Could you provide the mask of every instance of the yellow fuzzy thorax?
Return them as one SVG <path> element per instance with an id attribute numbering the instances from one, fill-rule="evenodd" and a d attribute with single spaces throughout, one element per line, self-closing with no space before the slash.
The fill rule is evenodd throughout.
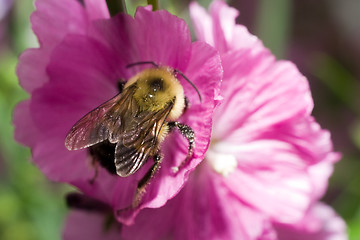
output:
<path id="1" fill-rule="evenodd" d="M 173 120 L 177 119 L 181 115 L 184 108 L 184 94 L 183 89 L 177 78 L 174 75 L 171 69 L 163 67 L 158 68 L 153 68 L 147 69 L 139 73 L 130 79 L 125 86 L 125 88 L 133 84 L 137 84 L 133 96 L 139 106 L 141 111 L 159 111 L 163 109 L 171 102 L 174 104 L 172 109 L 169 114 L 168 119 Z"/>

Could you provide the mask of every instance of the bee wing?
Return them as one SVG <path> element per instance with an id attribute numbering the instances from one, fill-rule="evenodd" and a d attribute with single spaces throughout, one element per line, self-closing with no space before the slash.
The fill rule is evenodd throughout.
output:
<path id="1" fill-rule="evenodd" d="M 131 112 L 131 108 L 133 104 L 131 92 L 131 88 L 128 88 L 108 101 L 104 103 L 95 109 L 90 112 L 78 121 L 72 128 L 68 134 L 65 141 L 65 146 L 70 150 L 75 150 L 85 148 L 93 145 L 103 141 L 109 138 L 112 132 L 116 131 L 120 128 L 123 123 L 123 118 L 124 112 Z"/>
<path id="2" fill-rule="evenodd" d="M 116 145 L 115 152 L 115 165 L 117 174 L 122 177 L 126 177 L 136 172 L 147 160 L 151 154 L 150 154 L 152 150 L 152 146 L 147 145 L 142 147 L 138 149 L 134 147 L 127 147 L 123 146 L 120 142 Z"/>
<path id="3" fill-rule="evenodd" d="M 115 151 L 115 164 L 118 175 L 125 177 L 134 173 L 145 163 L 150 156 L 154 156 L 157 151 L 159 142 L 159 134 L 168 115 L 172 108 L 173 104 L 169 104 L 168 107 L 158 112 L 147 112 L 149 111 L 142 112 L 135 117 L 131 127 L 122 132 L 121 137 L 121 141 L 117 143 Z"/>

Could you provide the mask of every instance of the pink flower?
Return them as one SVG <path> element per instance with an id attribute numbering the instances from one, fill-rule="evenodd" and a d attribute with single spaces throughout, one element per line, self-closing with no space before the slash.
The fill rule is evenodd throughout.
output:
<path id="1" fill-rule="evenodd" d="M 301 221 L 296 224 L 290 225 L 283 225 L 279 224 L 275 225 L 279 240 L 286 240 L 290 239 L 295 240 L 304 240 L 302 239 L 311 240 L 344 240 L 348 239 L 346 233 L 346 226 L 344 220 L 339 217 L 330 207 L 320 203 L 313 206 L 307 213 Z"/>
<path id="2" fill-rule="evenodd" d="M 226 239 L 275 239 L 286 238 L 290 232 L 300 232 L 305 235 L 327 232 L 332 237 L 335 233 L 345 237 L 344 228 L 326 230 L 327 219 L 318 215 L 316 203 L 325 191 L 328 178 L 339 155 L 333 152 L 329 133 L 321 128 L 311 116 L 313 105 L 307 80 L 291 62 L 277 61 L 255 36 L 248 33 L 245 27 L 234 24 L 238 12 L 221 1 L 215 1 L 211 6 L 210 15 L 196 3 L 191 4 L 191 13 L 198 38 L 216 48 L 220 54 L 223 71 L 223 78 L 220 63 L 220 59 L 213 48 L 201 42 L 191 43 L 187 26 L 183 21 L 164 11 L 152 12 L 145 8 L 139 8 L 134 18 L 122 14 L 110 19 L 104 2 L 85 0 L 84 7 L 76 1 L 37 0 L 37 10 L 33 16 L 34 29 L 40 41 L 40 48 L 26 51 L 20 59 L 18 74 L 22 85 L 31 95 L 31 99 L 21 103 L 15 110 L 16 139 L 32 148 L 33 160 L 51 180 L 67 182 L 76 186 L 87 195 L 106 204 L 110 210 L 95 212 L 72 212 L 64 231 L 64 238 L 70 240 L 87 236 L 91 239 Z M 141 67 L 127 69 L 125 65 L 141 61 L 151 61 L 180 70 L 199 88 L 204 101 L 200 103 L 194 90 L 184 82 L 183 86 L 191 105 L 179 121 L 190 125 L 196 132 L 196 147 L 194 156 L 186 167 L 175 176 L 172 172 L 172 167 L 177 166 L 186 156 L 187 144 L 183 137 L 176 133 L 169 136 L 161 149 L 165 156 L 161 169 L 148 187 L 143 203 L 128 215 L 118 214 L 116 210 L 122 209 L 131 203 L 137 182 L 145 173 L 149 163 L 137 173 L 126 179 L 111 175 L 102 168 L 94 184 L 88 183 L 95 173 L 87 149 L 69 153 L 64 146 L 64 139 L 71 126 L 85 114 L 117 93 L 116 87 L 118 79 L 130 79 Z M 318 226 L 313 229 L 303 224 L 309 218 L 316 219 Z M 135 216 L 139 213 L 134 224 L 130 226 L 123 225 L 115 221 L 105 221 L 114 215 L 116 219 L 125 224 L 133 223 Z M 85 223 L 75 228 L 75 221 Z M 58 26 L 57 32 L 49 26 Z M 218 87 L 221 77 L 224 83 Z M 332 213 L 330 218 L 338 218 Z"/>
<path id="3" fill-rule="evenodd" d="M 179 219 L 178 215 L 181 211 L 168 211 L 167 206 L 173 204 L 173 200 L 170 200 L 165 207 L 158 209 L 149 209 L 146 217 L 142 217 L 138 223 L 129 228 L 111 220 L 110 216 L 94 211 L 86 211 L 74 210 L 70 212 L 64 228 L 63 235 L 63 240 L 75 240 L 80 239 L 95 240 L 130 239 L 134 240 L 141 239 L 154 239 L 158 240 L 173 239 L 206 239 L 199 237 L 202 233 L 196 232 L 202 229 L 195 229 L 198 225 L 188 228 L 194 222 L 178 222 L 174 224 L 173 218 Z M 214 229 L 215 235 L 211 239 L 257 239 L 266 240 L 270 239 L 287 240 L 345 240 L 347 239 L 345 222 L 329 207 L 323 204 L 315 204 L 300 221 L 295 224 L 274 224 L 275 231 L 271 231 L 258 238 L 253 238 L 241 235 L 242 224 L 233 229 L 234 236 L 225 235 L 219 237 L 218 233 L 227 228 L 220 224 Z M 249 224 L 248 228 L 256 232 L 258 226 Z"/>
<path id="4" fill-rule="evenodd" d="M 214 1 L 210 9 L 210 15 L 196 3 L 191 5 L 191 14 L 198 38 L 209 43 L 214 46 L 220 51 L 224 72 L 223 83 L 221 87 L 221 94 L 224 98 L 223 103 L 215 110 L 211 144 L 207 153 L 206 158 L 214 170 L 226 176 L 221 179 L 223 185 L 248 206 L 261 212 L 274 221 L 289 223 L 300 220 L 313 201 L 317 200 L 323 193 L 326 187 L 328 178 L 333 168 L 332 164 L 339 159 L 339 155 L 333 152 L 329 134 L 326 130 L 322 130 L 310 115 L 313 108 L 313 104 L 307 80 L 290 61 L 276 61 L 272 54 L 268 51 L 256 37 L 249 34 L 244 26 L 234 24 L 238 13 L 235 9 L 229 7 L 222 1 Z M 312 169 L 320 169 L 324 170 L 316 172 Z"/>
<path id="5" fill-rule="evenodd" d="M 193 156 L 186 166 L 176 174 L 171 170 L 184 160 L 187 154 L 188 142 L 176 131 L 169 136 L 161 147 L 164 158 L 160 169 L 152 180 L 140 205 L 131 212 L 122 211 L 118 217 L 122 222 L 131 223 L 139 210 L 146 207 L 155 208 L 163 205 L 179 191 L 188 175 L 202 160 L 209 144 L 212 121 L 212 114 L 215 104 L 214 95 L 218 90 L 222 72 L 219 57 L 214 49 L 208 45 L 200 42 L 192 43 L 188 27 L 184 21 L 164 11 L 153 12 L 147 8 L 139 8 L 134 18 L 122 13 L 110 19 L 105 1 L 85 0 L 83 5 L 75 0 L 36 0 L 36 9 L 32 16 L 33 29 L 40 41 L 40 48 L 27 50 L 21 55 L 17 71 L 21 85 L 31 95 L 30 99 L 20 103 L 16 108 L 14 113 L 15 139 L 31 148 L 33 161 L 51 180 L 70 183 L 85 193 L 108 204 L 116 211 L 128 207 L 133 200 L 137 183 L 152 165 L 151 160 L 135 174 L 125 178 L 113 175 L 101 167 L 93 185 L 90 181 L 96 173 L 88 150 L 68 151 L 64 144 L 65 138 L 70 129 L 81 117 L 118 93 L 118 81 L 122 79 L 127 80 L 146 67 L 144 65 L 126 68 L 128 64 L 144 61 L 150 61 L 182 71 L 195 85 L 200 92 L 202 99 L 201 104 L 195 90 L 184 79 L 179 78 L 190 106 L 178 121 L 188 125 L 195 131 L 196 138 Z"/>
<path id="6" fill-rule="evenodd" d="M 248 240 L 289 239 L 290 234 L 299 234 L 299 236 L 323 236 L 318 239 L 331 239 L 336 236 L 346 237 L 343 221 L 329 208 L 317 204 L 318 199 L 323 195 L 334 164 L 341 156 L 333 151 L 329 132 L 322 130 L 311 116 L 313 104 L 307 80 L 292 63 L 285 61 L 277 61 L 255 36 L 249 34 L 245 27 L 235 24 L 235 19 L 239 12 L 229 7 L 222 1 L 215 1 L 210 7 L 210 15 L 196 3 L 192 4 L 190 10 L 198 38 L 216 47 L 220 53 L 224 72 L 222 84 L 217 101 L 223 100 L 214 112 L 212 136 L 210 145 L 204 160 L 191 174 L 183 189 L 164 206 L 158 209 L 146 209 L 137 216 L 135 224 L 130 226 L 122 226 L 120 236 L 124 239 L 240 239 Z M 84 216 L 94 214 L 77 212 L 70 215 L 64 233 L 71 240 L 69 227 L 76 216 L 79 222 Z M 306 225 L 307 219 L 313 219 L 317 226 Z M 104 232 L 103 239 L 114 234 L 113 230 L 109 230 L 108 235 Z M 335 221 L 342 224 L 339 228 L 331 227 Z M 102 219 L 101 215 L 96 217 Z"/>

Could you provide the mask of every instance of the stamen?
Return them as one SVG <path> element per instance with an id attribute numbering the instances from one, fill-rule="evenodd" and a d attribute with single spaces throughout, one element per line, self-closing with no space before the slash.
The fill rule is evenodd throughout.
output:
<path id="1" fill-rule="evenodd" d="M 213 169 L 216 172 L 220 174 L 225 177 L 226 177 L 233 172 L 234 172 L 237 166 L 237 160 L 235 156 L 233 154 L 229 154 L 222 152 L 217 151 L 214 145 L 216 144 L 210 144 L 210 145 L 205 158 Z"/>

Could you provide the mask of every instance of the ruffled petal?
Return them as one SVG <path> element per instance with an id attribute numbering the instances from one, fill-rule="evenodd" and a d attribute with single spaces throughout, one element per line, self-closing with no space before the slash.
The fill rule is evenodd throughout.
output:
<path id="1" fill-rule="evenodd" d="M 321 203 L 318 203 L 311 208 L 303 219 L 296 224 L 289 225 L 279 224 L 274 224 L 278 235 L 278 240 L 286 240 L 290 239 L 295 240 L 347 240 L 348 238 L 346 230 L 346 225 L 343 219 L 336 214 L 333 209 L 326 205 Z"/>
<path id="2" fill-rule="evenodd" d="M 88 14 L 89 19 L 91 20 L 102 19 L 106 19 L 110 17 L 109 11 L 106 2 L 106 0 L 84 0 L 85 8 Z"/>
<path id="3" fill-rule="evenodd" d="M 292 222 L 300 219 L 310 203 L 311 186 L 309 177 L 304 174 L 303 171 L 290 169 L 291 171 L 285 172 L 286 168 L 281 168 L 281 166 L 273 166 L 273 165 L 265 169 L 259 168 L 243 166 L 240 167 L 226 178 L 224 178 L 224 183 L 229 189 L 234 194 L 238 197 L 239 201 L 243 201 L 269 216 L 283 222 Z"/>
<path id="4" fill-rule="evenodd" d="M 54 0 L 37 0 L 35 3 L 36 11 L 32 14 L 31 18 L 32 26 L 34 32 L 38 38 L 41 47 L 47 47 L 51 48 L 55 46 L 63 39 L 66 34 L 71 33 L 86 34 L 87 18 L 85 10 L 79 1 L 69 0 L 64 0 L 60 1 Z"/>
<path id="5" fill-rule="evenodd" d="M 300 218 L 316 196 L 321 195 L 324 190 L 330 169 L 328 164 L 319 167 L 323 171 L 313 175 L 314 171 L 309 167 L 326 160 L 330 155 L 334 158 L 330 137 L 328 132 L 322 130 L 319 126 L 310 116 L 313 105 L 307 81 L 290 62 L 276 62 L 269 52 L 265 50 L 255 53 L 251 50 L 233 51 L 222 56 L 224 72 L 224 78 L 221 91 L 224 98 L 221 106 L 215 111 L 213 131 L 213 145 L 207 155 L 210 161 L 212 152 L 217 156 L 233 156 L 237 163 L 237 170 L 225 180 L 231 189 L 242 199 L 269 215 L 281 221 L 295 221 Z M 241 187 L 237 186 L 239 181 L 245 184 Z M 262 199 L 266 199 L 267 204 L 263 204 Z"/>
<path id="6" fill-rule="evenodd" d="M 238 201 L 222 184 L 218 176 L 211 171 L 206 165 L 201 165 L 197 171 L 193 172 L 189 180 L 186 185 L 178 195 L 173 199 L 168 201 L 166 205 L 159 209 L 144 210 L 138 216 L 134 225 L 124 228 L 124 239 L 173 239 L 177 240 L 186 239 L 209 240 L 222 239 L 242 239 L 246 240 L 261 239 L 271 239 L 275 240 L 275 234 L 271 228 L 271 225 L 262 214 Z M 139 231 L 140 226 L 143 231 Z M 162 226 L 160 229 L 156 226 Z"/>
<path id="7" fill-rule="evenodd" d="M 132 36 L 142 60 L 151 59 L 155 56 L 157 58 L 152 60 L 160 64 L 165 64 L 179 70 L 185 70 L 187 66 L 191 52 L 191 36 L 187 25 L 185 21 L 175 16 L 164 10 L 158 11 L 155 15 L 150 11 L 143 8 L 138 8 L 136 14 L 135 13 L 136 24 L 133 29 Z"/>
<path id="8" fill-rule="evenodd" d="M 105 1 L 99 1 L 89 0 L 85 1 L 86 9 L 79 1 L 73 0 L 64 0 L 60 1 L 54 0 L 38 0 L 35 2 L 36 10 L 31 16 L 32 27 L 39 40 L 40 48 L 36 49 L 30 49 L 26 51 L 20 56 L 17 71 L 20 84 L 24 89 L 30 93 L 35 89 L 41 87 L 44 83 L 48 81 L 48 77 L 46 73 L 46 66 L 50 59 L 50 55 L 55 46 L 59 44 L 64 38 L 68 34 L 72 33 L 82 35 L 86 35 L 91 20 L 108 17 Z"/>
<path id="9" fill-rule="evenodd" d="M 191 37 L 186 23 L 181 19 L 172 15 L 166 11 L 156 11 L 155 13 L 144 8 L 138 8 L 134 18 L 124 14 L 120 14 L 114 17 L 109 21 L 105 20 L 101 21 L 97 21 L 91 31 L 93 37 L 107 45 L 115 54 L 120 68 L 125 68 L 126 65 L 143 61 L 151 61 L 157 64 L 171 67 L 178 70 L 185 71 L 188 65 L 191 52 Z M 127 80 L 146 65 L 132 67 L 131 69 L 124 70 L 125 77 Z"/>
<path id="10" fill-rule="evenodd" d="M 313 104 L 308 84 L 304 76 L 301 75 L 293 64 L 289 62 L 275 62 L 273 56 L 266 50 L 256 53 L 249 51 L 234 51 L 229 53 L 222 57 L 222 62 L 224 70 L 224 77 L 221 92 L 224 99 L 223 103 L 215 113 L 214 120 L 217 124 L 214 128 L 214 138 L 219 139 L 229 138 L 233 137 L 243 139 L 246 141 L 256 138 L 265 131 L 276 128 L 277 124 L 308 116 L 313 108 Z"/>
<path id="11" fill-rule="evenodd" d="M 314 200 L 316 201 L 322 197 L 325 193 L 327 189 L 328 185 L 328 181 L 330 177 L 333 172 L 334 167 L 334 163 L 336 163 L 341 158 L 341 154 L 331 152 L 326 155 L 323 160 L 318 162 L 318 163 L 313 165 L 308 168 L 308 173 L 310 176 L 312 181 L 313 191 L 312 195 Z"/>
<path id="12" fill-rule="evenodd" d="M 213 46 L 215 46 L 215 42 L 214 38 L 215 34 L 213 32 L 213 20 L 204 8 L 200 6 L 197 2 L 191 2 L 189 7 L 190 13 L 194 27 L 195 32 L 196 36 L 199 41 L 203 41 Z"/>
<path id="13" fill-rule="evenodd" d="M 224 73 L 221 94 L 223 98 L 222 104 L 214 111 L 212 143 L 207 153 L 206 159 L 212 167 L 218 174 L 223 176 L 224 185 L 242 201 L 273 219 L 282 222 L 295 222 L 302 218 L 309 205 L 323 194 L 333 163 L 338 160 L 339 155 L 333 152 L 329 133 L 321 129 L 310 115 L 313 108 L 313 104 L 307 80 L 292 63 L 284 61 L 276 61 L 274 57 L 262 44 L 258 39 L 247 32 L 246 28 L 234 22 L 238 14 L 236 9 L 228 7 L 224 1 L 218 0 L 212 3 L 209 14 L 195 2 L 189 7 L 198 38 L 209 43 L 220 51 Z"/>
<path id="14" fill-rule="evenodd" d="M 49 60 L 50 50 L 48 49 L 28 49 L 20 55 L 19 60 L 16 71 L 21 87 L 30 93 L 35 89 L 41 86 L 48 81 L 48 77 L 46 74 L 46 66 Z"/>
<path id="15" fill-rule="evenodd" d="M 269 239 L 275 239 L 275 235 L 272 232 L 270 224 L 261 212 L 258 212 L 237 199 L 222 183 L 221 178 L 209 169 L 203 169 L 208 167 L 202 165 L 198 172 L 197 171 L 189 181 L 184 191 L 180 193 L 178 199 L 181 199 L 178 204 L 179 210 L 179 224 L 182 223 L 183 228 L 175 230 L 176 239 L 197 239 L 201 240 L 212 239 L 242 239 L 246 240 L 257 239 L 261 239 L 265 236 Z"/>
<path id="16" fill-rule="evenodd" d="M 222 55 L 230 50 L 247 49 L 251 48 L 255 52 L 264 48 L 262 42 L 255 36 L 250 34 L 245 26 L 236 24 L 236 19 L 240 13 L 235 8 L 229 7 L 223 0 L 215 0 L 210 6 L 210 14 L 196 2 L 190 3 L 190 15 L 194 24 L 196 35 L 198 39 L 206 42 L 215 47 Z"/>
<path id="17" fill-rule="evenodd" d="M 316 121 L 312 119 L 308 121 L 310 121 L 314 135 L 308 135 L 307 141 L 308 143 L 307 148 L 310 149 L 312 144 L 313 148 L 314 157 L 320 160 L 316 163 L 308 167 L 308 173 L 311 179 L 313 188 L 313 194 L 312 192 L 313 201 L 316 202 L 325 194 L 328 185 L 328 181 L 332 173 L 333 173 L 334 165 L 337 162 L 341 159 L 341 154 L 337 152 L 333 152 L 333 147 L 330 134 L 327 130 L 323 130 Z"/>
<path id="18" fill-rule="evenodd" d="M 224 182 L 233 193 L 237 195 L 239 199 L 260 210 L 278 221 L 287 222 L 297 221 L 304 213 L 311 203 L 322 195 L 327 185 L 327 181 L 332 169 L 333 163 L 339 159 L 339 155 L 332 152 L 332 147 L 329 133 L 321 129 L 313 119 L 309 118 L 299 120 L 286 125 L 279 125 L 276 132 L 272 131 L 255 140 L 244 143 L 235 139 L 226 140 L 212 144 L 207 153 L 206 159 L 216 168 L 213 158 L 221 158 L 225 161 L 229 161 L 231 155 L 236 161 L 236 167 L 234 171 L 224 178 Z M 244 183 L 239 186 L 239 182 Z"/>

